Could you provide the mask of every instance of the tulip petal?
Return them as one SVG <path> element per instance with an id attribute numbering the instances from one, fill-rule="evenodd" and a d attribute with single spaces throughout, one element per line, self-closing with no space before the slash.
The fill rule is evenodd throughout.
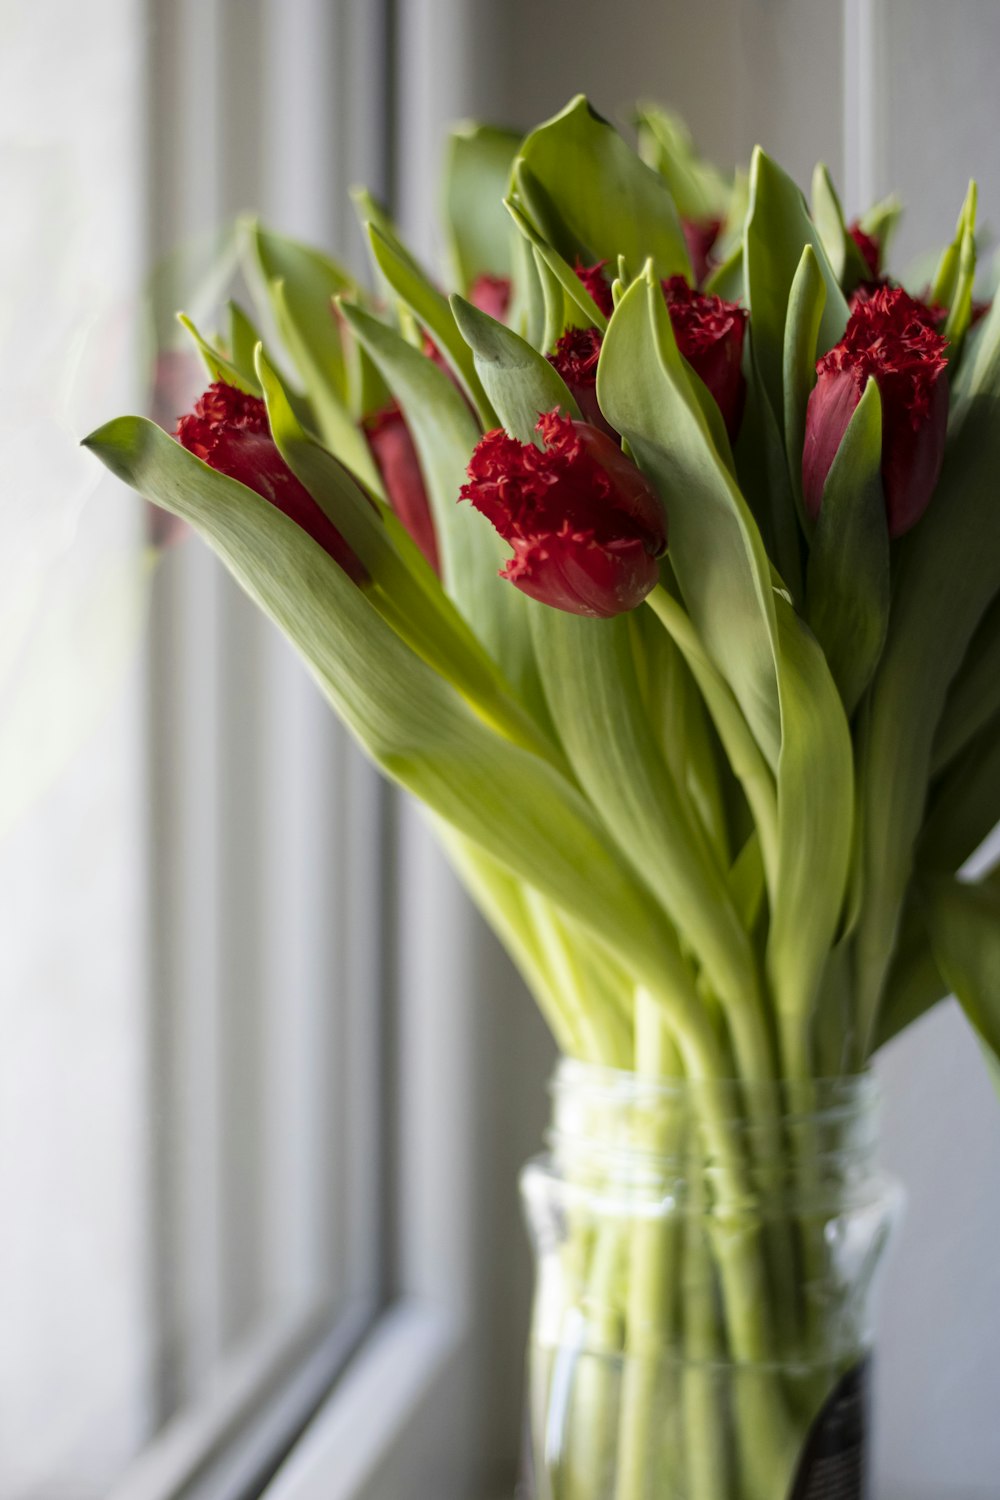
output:
<path id="1" fill-rule="evenodd" d="M 807 583 L 807 619 L 823 649 L 849 716 L 858 704 L 873 675 L 884 644 L 888 623 L 890 599 L 889 546 L 881 472 L 882 450 L 881 405 L 876 381 L 871 378 L 854 412 L 828 474 L 810 556 Z"/>

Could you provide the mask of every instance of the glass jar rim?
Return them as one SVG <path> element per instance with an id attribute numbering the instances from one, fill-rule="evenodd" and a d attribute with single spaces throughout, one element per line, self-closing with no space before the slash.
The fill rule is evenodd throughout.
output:
<path id="1" fill-rule="evenodd" d="M 882 1093 L 880 1080 L 872 1068 L 856 1073 L 801 1079 L 766 1079 L 662 1077 L 595 1064 L 564 1056 L 559 1059 L 548 1083 L 549 1093 L 556 1105 L 566 1094 L 585 1095 L 594 1103 L 624 1108 L 651 1108 L 668 1104 L 696 1106 L 711 1091 L 716 1102 L 721 1102 L 732 1124 L 744 1118 L 748 1104 L 765 1096 L 778 1105 L 777 1114 L 785 1124 L 801 1119 L 822 1119 L 831 1123 L 878 1112 Z"/>

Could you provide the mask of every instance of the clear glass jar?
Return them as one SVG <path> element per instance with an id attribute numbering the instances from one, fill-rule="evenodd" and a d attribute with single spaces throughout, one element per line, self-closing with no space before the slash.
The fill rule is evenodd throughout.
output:
<path id="1" fill-rule="evenodd" d="M 872 1338 L 871 1288 L 901 1200 L 897 1186 L 877 1170 L 878 1090 L 873 1076 L 793 1084 L 694 1083 L 647 1078 L 563 1060 L 555 1073 L 549 1151 L 525 1167 L 521 1186 L 538 1263 L 529 1363 L 530 1459 L 522 1493 L 534 1500 L 861 1500 L 866 1495 L 867 1391 Z"/>

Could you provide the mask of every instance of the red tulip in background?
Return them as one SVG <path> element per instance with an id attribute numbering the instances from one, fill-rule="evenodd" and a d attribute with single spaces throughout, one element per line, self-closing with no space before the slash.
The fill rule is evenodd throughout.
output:
<path id="1" fill-rule="evenodd" d="M 742 371 L 742 357 L 747 319 L 747 312 L 734 303 L 694 291 L 681 276 L 673 276 L 662 283 L 678 348 L 713 396 L 720 409 L 730 440 L 734 440 L 740 426 L 745 398 L 745 381 Z"/>
<path id="2" fill-rule="evenodd" d="M 600 310 L 606 317 L 610 317 L 613 311 L 613 299 L 611 285 L 604 271 L 609 262 L 603 260 L 591 265 L 584 265 L 577 259 L 574 268 L 576 275 Z"/>
<path id="3" fill-rule="evenodd" d="M 367 571 L 312 496 L 289 469 L 271 437 L 264 400 L 224 383 L 216 382 L 198 399 L 192 412 L 179 419 L 175 434 L 181 445 L 211 467 L 255 491 L 301 527 L 316 542 L 327 551 L 356 584 L 363 585 L 369 581 Z"/>
<path id="4" fill-rule="evenodd" d="M 596 389 L 597 370 L 603 335 L 595 328 L 569 328 L 558 341 L 554 351 L 546 357 L 563 379 L 576 402 L 585 421 L 618 441 L 618 435 L 604 417 L 598 404 Z"/>
<path id="5" fill-rule="evenodd" d="M 717 241 L 722 225 L 722 220 L 715 218 L 704 220 L 681 220 L 681 226 L 689 256 L 691 261 L 694 284 L 698 287 L 705 281 L 713 266 L 711 252 Z"/>
<path id="6" fill-rule="evenodd" d="M 877 282 L 881 276 L 881 244 L 877 238 L 866 233 L 861 227 L 860 223 L 856 221 L 849 226 L 848 231 L 863 258 L 872 280 Z"/>
<path id="7" fill-rule="evenodd" d="M 509 278 L 482 273 L 474 280 L 469 291 L 469 301 L 478 309 L 500 322 L 505 322 L 511 299 L 511 282 Z"/>
<path id="8" fill-rule="evenodd" d="M 637 607 L 658 581 L 658 557 L 666 548 L 666 521 L 662 504 L 638 470 L 611 439 L 591 426 L 551 412 L 541 415 L 536 429 L 546 445 L 522 444 L 499 429 L 486 434 L 474 450 L 461 496 L 487 517 L 515 554 L 500 573 L 530 597 L 573 614 L 607 618 Z"/>
<path id="9" fill-rule="evenodd" d="M 430 507 L 414 442 L 398 404 L 394 402 L 364 420 L 363 427 L 368 444 L 380 473 L 388 499 L 394 511 L 435 572 L 440 572 L 438 548 Z"/>
<path id="10" fill-rule="evenodd" d="M 662 283 L 678 348 L 709 390 L 719 406 L 730 440 L 734 440 L 740 426 L 745 398 L 745 380 L 741 368 L 747 318 L 746 311 L 734 303 L 693 290 L 681 276 L 675 276 Z M 597 365 L 603 336 L 595 329 L 568 329 L 548 357 L 567 384 L 586 420 L 610 435 L 616 436 L 598 408 L 596 393 Z M 577 262 L 576 272 L 599 307 L 611 313 L 611 290 L 604 273 L 605 261 L 586 267 Z"/>
<path id="11" fill-rule="evenodd" d="M 940 472 L 947 428 L 948 386 L 945 375 L 947 339 L 936 329 L 933 311 L 897 287 L 882 286 L 855 305 L 842 341 L 817 362 L 817 382 L 809 398 L 802 467 L 803 490 L 807 511 L 815 519 L 819 513 L 825 481 L 851 417 L 870 377 L 876 379 L 882 403 L 882 476 L 890 537 L 897 537 L 913 526 L 927 508 Z"/>

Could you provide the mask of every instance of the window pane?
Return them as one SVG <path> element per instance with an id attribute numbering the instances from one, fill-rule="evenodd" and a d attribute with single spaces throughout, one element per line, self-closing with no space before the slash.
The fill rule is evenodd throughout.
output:
<path id="1" fill-rule="evenodd" d="M 267 57 L 264 4 L 150 7 L 141 0 L 37 0 L 31 7 L 0 1 L 6 43 L 0 55 L 0 177 L 6 208 L 0 272 L 18 297 L 0 312 L 6 360 L 0 375 L 0 434 L 5 482 L 0 508 L 0 1072 L 0 1500 L 153 1500 L 190 1472 L 250 1473 L 300 1418 L 371 1318 L 381 1278 L 376 1162 L 379 1149 L 381 793 L 288 650 L 195 541 L 175 534 L 150 572 L 142 506 L 77 446 L 81 435 L 117 411 L 142 409 L 155 370 L 161 421 L 170 422 L 187 399 L 185 361 L 140 359 L 139 331 L 175 325 L 160 314 L 201 291 L 194 265 L 218 267 L 217 246 L 196 232 L 224 221 L 233 206 L 219 184 L 232 165 L 226 99 L 254 97 Z M 151 195 L 173 215 L 171 251 L 147 286 L 146 210 Z M 146 145 L 167 119 L 173 181 L 150 180 Z M 238 1446 L 252 1413 L 256 1448 Z"/>
<path id="2" fill-rule="evenodd" d="M 136 0 L 106 0 L 81 8 L 40 0 L 31 6 L 5 4 L 0 69 L 0 178 L 5 209 L 0 264 L 3 286 L 0 442 L 4 480 L 0 517 L 0 1196 L 4 1213 L 0 1263 L 0 1495 L 98 1495 L 137 1444 L 148 1423 L 150 1394 L 145 1275 L 148 1219 L 147 1122 L 141 1098 L 145 1058 L 142 951 L 144 864 L 140 841 L 140 716 L 136 681 L 142 588 L 136 511 L 76 444 L 88 425 L 135 397 L 135 368 L 128 358 L 137 264 L 139 18 Z"/>

